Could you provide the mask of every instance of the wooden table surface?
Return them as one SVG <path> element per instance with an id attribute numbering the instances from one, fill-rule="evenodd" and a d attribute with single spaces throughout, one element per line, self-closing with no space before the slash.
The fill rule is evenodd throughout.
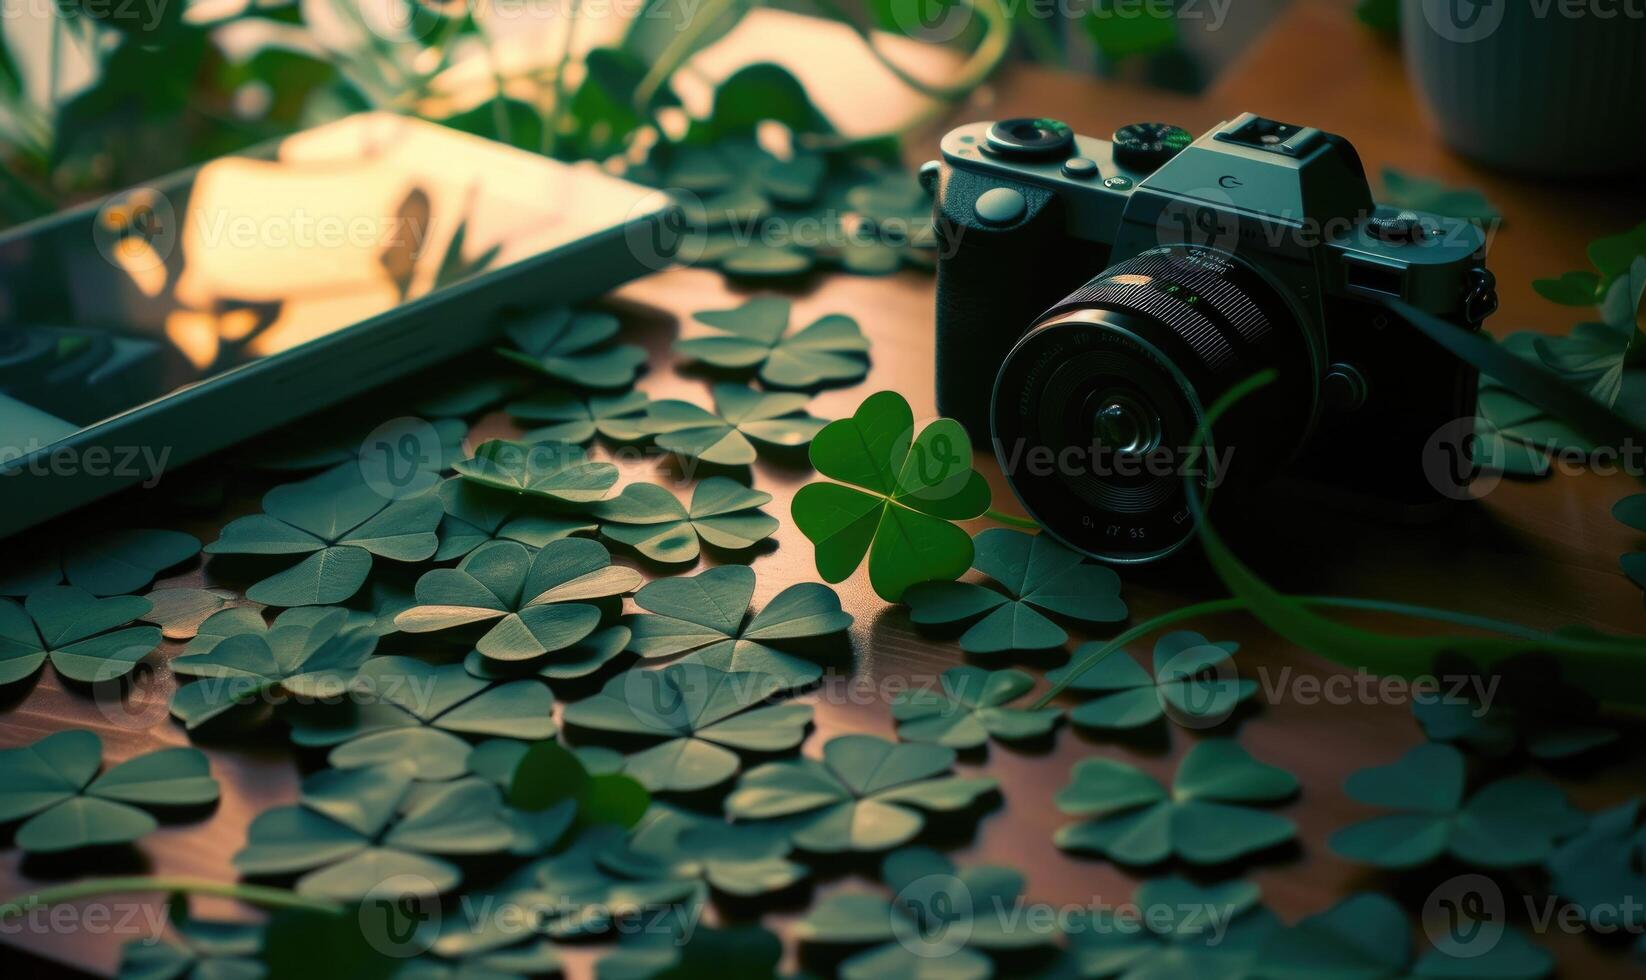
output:
<path id="1" fill-rule="evenodd" d="M 1515 180 L 1482 171 L 1448 154 L 1424 122 L 1403 74 L 1399 53 L 1353 23 L 1351 0 L 1301 1 L 1209 91 L 1191 99 L 1027 67 L 1013 67 L 946 121 L 1050 114 L 1086 133 L 1104 134 L 1129 121 L 1163 118 L 1199 132 L 1244 110 L 1341 132 L 1355 143 L 1372 174 L 1387 166 L 1483 189 L 1508 218 L 1489 251 L 1503 300 L 1490 330 L 1564 330 L 1575 317 L 1532 293 L 1531 279 L 1585 266 L 1585 243 L 1646 218 L 1646 194 L 1634 186 Z M 1362 522 L 1334 513 L 1250 514 L 1233 527 L 1255 568 L 1283 589 L 1381 598 L 1449 607 L 1551 628 L 1568 622 L 1633 633 L 1646 624 L 1640 591 L 1618 572 L 1618 556 L 1639 543 L 1607 514 L 1612 503 L 1632 489 L 1627 477 L 1580 475 L 1533 483 L 1508 482 L 1440 525 L 1413 529 Z M 1335 857 L 1325 845 L 1330 832 L 1368 814 L 1340 792 L 1344 776 L 1363 766 L 1390 762 L 1423 738 L 1406 704 L 1309 705 L 1259 696 L 1264 703 L 1238 726 L 1239 738 L 1256 757 L 1298 774 L 1303 793 L 1281 811 L 1299 823 L 1297 848 L 1249 867 L 1270 905 L 1287 920 L 1320 910 L 1353 890 L 1384 889 L 1415 910 L 1432 887 L 1460 870 L 1445 866 L 1392 878 Z M 1065 727 L 1048 750 L 1017 751 L 996 745 L 961 766 L 999 778 L 1005 802 L 952 841 L 961 862 L 1003 862 L 1026 870 L 1031 898 L 1057 904 L 1126 901 L 1139 877 L 1104 861 L 1072 858 L 1054 848 L 1051 834 L 1065 820 L 1051 804 L 1076 759 L 1098 754 L 1127 761 L 1167 779 L 1194 736 L 1174 729 L 1168 747 L 1086 737 Z M 811 410 L 827 418 L 847 416 L 867 393 L 890 388 L 905 394 L 920 418 L 933 415 L 933 279 L 908 271 L 886 279 L 823 275 L 793 293 L 797 323 L 831 312 L 854 315 L 873 341 L 873 370 L 863 386 L 821 394 Z M 902 678 L 918 682 L 962 661 L 956 646 L 914 633 L 904 609 L 878 600 L 861 573 L 837 588 L 855 620 L 852 682 L 802 696 L 818 706 L 807 754 L 841 732 L 893 733 L 881 693 Z M 150 871 L 225 879 L 252 816 L 294 798 L 298 774 L 278 735 L 265 746 L 209 746 L 224 800 L 204 822 L 164 827 L 140 843 Z M 80 694 L 63 691 L 51 673 L 0 713 L 0 745 L 17 745 L 71 725 L 99 730 L 112 760 L 189 740 L 163 713 L 172 683 L 163 662 L 124 713 L 100 713 Z M 653 358 L 641 386 L 654 396 L 707 400 L 704 380 L 674 371 L 669 346 L 693 311 L 730 307 L 744 296 L 713 272 L 683 269 L 651 276 L 619 291 L 610 302 Z M 791 583 L 816 579 L 810 545 L 788 519 L 788 500 L 810 474 L 761 462 L 754 470 L 755 486 L 776 495 L 770 510 L 784 519 L 773 549 L 755 559 L 758 605 Z M 1191 624 L 1216 639 L 1239 641 L 1243 670 L 1327 676 L 1340 670 L 1277 639 L 1242 616 Z M 1625 749 L 1606 756 L 1604 765 L 1549 769 L 1584 808 L 1605 807 L 1646 789 L 1638 738 L 1632 732 Z M 1133 622 L 1221 592 L 1214 580 L 1181 568 L 1122 573 Z M 4 940 L 93 971 L 112 971 L 119 939 L 75 934 L 25 934 Z M 1610 975 L 1626 969 L 1616 951 L 1580 935 L 1542 935 L 1567 978 Z M 254 509 L 260 486 L 239 484 L 224 511 L 185 527 L 209 541 L 230 517 Z M 9 897 L 43 884 L 12 848 L 0 852 L 0 894 Z M 159 585 L 219 583 L 209 562 L 187 568 Z M 500 413 L 482 421 L 476 436 L 506 434 L 510 423 Z M 910 140 L 910 163 L 932 154 L 930 138 Z M 860 879 L 851 873 L 834 875 L 819 891 Z M 1011 500 L 989 459 L 998 501 Z M 233 913 L 235 907 L 210 901 L 206 911 Z M 168 643 L 156 660 L 174 656 L 179 645 Z M 796 909 L 767 917 L 778 926 Z M 385 418 L 404 408 L 383 404 Z"/>

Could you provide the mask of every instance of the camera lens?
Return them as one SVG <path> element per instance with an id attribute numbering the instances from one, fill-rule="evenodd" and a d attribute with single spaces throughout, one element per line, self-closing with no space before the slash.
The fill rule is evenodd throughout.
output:
<path id="1" fill-rule="evenodd" d="M 1094 557 L 1117 562 L 1151 561 L 1179 549 L 1194 533 L 1187 486 L 1218 490 L 1262 476 L 1289 458 L 1302 443 L 1315 417 L 1321 356 L 1318 345 L 1278 289 L 1253 267 L 1211 249 L 1183 246 L 1150 250 L 1112 267 L 1053 307 L 1019 341 L 1000 368 L 990 410 L 996 452 L 1009 484 L 1025 508 L 1053 535 Z M 1193 448 L 1207 408 L 1232 385 L 1267 367 L 1275 369 L 1278 380 L 1244 399 L 1220 420 L 1205 448 Z"/>
<path id="2" fill-rule="evenodd" d="M 1055 119 L 1022 117 L 1000 121 L 992 124 L 988 132 L 986 145 L 989 150 L 1017 157 L 1067 157 L 1073 149 L 1073 131 L 1067 124 Z"/>

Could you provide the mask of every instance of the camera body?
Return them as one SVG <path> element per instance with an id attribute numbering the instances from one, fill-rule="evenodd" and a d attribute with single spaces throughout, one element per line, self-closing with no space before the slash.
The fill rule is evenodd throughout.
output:
<path id="1" fill-rule="evenodd" d="M 940 413 L 960 420 L 977 443 L 992 442 L 1019 498 L 1047 529 L 1089 554 L 1115 561 L 1146 561 L 1176 549 L 1193 529 L 1185 495 L 1166 501 L 1159 490 L 1110 498 L 1080 486 L 1064 499 L 1033 499 L 1015 473 L 1025 441 L 1055 451 L 1090 427 L 1073 417 L 1093 414 L 1097 433 L 1140 452 L 1187 430 L 1223 390 L 1266 366 L 1277 370 L 1277 383 L 1239 404 L 1213 433 L 1246 427 L 1235 453 L 1242 483 L 1289 462 L 1306 478 L 1413 514 L 1446 499 L 1424 467 L 1424 447 L 1441 427 L 1474 416 L 1477 376 L 1384 305 L 1394 298 L 1472 331 L 1497 307 L 1494 280 L 1483 264 L 1485 233 L 1471 221 L 1376 206 L 1355 148 L 1340 136 L 1245 114 L 1196 139 L 1177 127 L 1151 123 L 1125 127 L 1110 141 L 1077 135 L 1055 119 L 1022 119 L 962 125 L 941 140 L 942 157 L 920 171 L 933 195 L 939 250 L 937 293 L 937 394 Z M 1084 393 L 1090 407 L 1045 406 L 1042 400 Z M 1056 377 L 1077 362 L 1108 382 Z M 1155 394 L 1131 386 L 1143 374 L 1159 378 Z"/>

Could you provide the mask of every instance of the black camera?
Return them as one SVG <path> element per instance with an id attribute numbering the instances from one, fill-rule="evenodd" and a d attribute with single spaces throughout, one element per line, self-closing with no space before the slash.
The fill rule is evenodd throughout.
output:
<path id="1" fill-rule="evenodd" d="M 937 408 L 962 422 L 979 445 L 991 441 L 1014 493 L 1046 530 L 1088 555 L 1114 562 L 1146 562 L 1178 550 L 1193 534 L 1188 488 L 1216 489 L 1218 500 L 1281 469 L 1409 515 L 1432 510 L 1448 495 L 1424 465 L 1425 447 L 1446 427 L 1461 446 L 1475 411 L 1477 375 L 1388 309 L 1397 299 L 1472 332 L 1497 307 L 1493 276 L 1484 268 L 1485 232 L 1470 221 L 1376 206 L 1355 148 L 1337 135 L 1245 114 L 1197 139 L 1179 127 L 1153 123 L 1126 126 L 1110 142 L 1078 135 L 1056 119 L 1017 119 L 959 127 L 942 139 L 942 162 L 927 163 L 920 175 L 934 193 L 938 242 Z M 1195 437 L 1207 410 L 1232 386 L 1268 368 L 1276 378 L 1230 408 L 1197 451 Z"/>

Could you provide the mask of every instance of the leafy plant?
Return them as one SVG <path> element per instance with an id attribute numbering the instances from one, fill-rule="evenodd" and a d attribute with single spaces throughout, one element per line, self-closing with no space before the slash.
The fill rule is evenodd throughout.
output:
<path id="1" fill-rule="evenodd" d="M 602 622 L 602 610 L 590 601 L 611 599 L 638 587 L 643 578 L 632 569 L 611 565 L 609 553 L 597 542 L 579 538 L 567 538 L 550 542 L 534 554 L 515 541 L 495 541 L 476 548 L 453 569 L 434 569 L 419 578 L 416 588 L 417 605 L 398 614 L 394 622 L 402 630 L 413 633 L 435 632 L 473 624 L 492 623 L 474 646 L 486 658 L 504 661 L 526 661 L 569 648 L 588 637 Z"/>
<path id="2" fill-rule="evenodd" d="M 1134 891 L 1135 922 L 1122 911 L 1094 908 L 1068 930 L 1070 957 L 1082 976 L 1142 978 L 1183 976 L 1226 978 L 1268 976 L 1257 967 L 1278 923 L 1271 912 L 1259 904 L 1260 892 L 1257 884 L 1239 880 L 1203 887 L 1176 875 L 1144 881 Z"/>
<path id="3" fill-rule="evenodd" d="M 731 823 L 664 803 L 654 803 L 624 843 L 600 850 L 597 862 L 610 872 L 627 877 L 646 879 L 666 878 L 683 879 L 699 878 L 717 891 L 744 899 L 783 891 L 806 879 L 811 872 L 807 865 L 789 859 L 792 846 L 782 828 L 771 824 Z"/>
<path id="4" fill-rule="evenodd" d="M 220 790 L 203 753 L 193 748 L 168 748 L 133 757 L 99 774 L 103 747 L 96 733 L 72 729 L 50 734 L 29 745 L 0 751 L 0 824 L 23 820 L 12 837 L 17 847 L 31 853 L 55 853 L 87 847 L 127 844 L 140 838 L 159 826 L 150 809 L 199 806 L 216 801 Z"/>
<path id="5" fill-rule="evenodd" d="M 720 383 L 710 388 L 715 409 L 711 412 L 684 400 L 659 400 L 649 405 L 644 425 L 660 448 L 686 458 L 723 466 L 747 465 L 757 458 L 756 444 L 792 449 L 809 443 L 825 423 L 804 413 L 809 396 L 799 393 L 758 392 L 738 383 Z"/>
<path id="6" fill-rule="evenodd" d="M 21 559 L 16 567 L 0 576 L 0 596 L 23 597 L 64 582 L 99 597 L 131 594 L 150 584 L 159 573 L 188 561 L 200 552 L 200 542 L 191 535 L 175 531 L 151 529 L 121 529 L 76 536 L 65 542 L 35 540 L 17 548 Z"/>
<path id="7" fill-rule="evenodd" d="M 1153 676 L 1128 655 L 1119 652 L 1105 657 L 1070 681 L 1069 689 L 1101 695 L 1069 710 L 1070 721 L 1083 727 L 1129 729 L 1152 724 L 1165 715 L 1186 728 L 1212 727 L 1226 719 L 1240 703 L 1256 693 L 1257 681 L 1239 678 L 1232 659 L 1239 646 L 1231 642 L 1212 643 L 1196 631 L 1174 631 L 1158 639 L 1153 650 Z M 1102 644 L 1086 643 L 1075 650 L 1074 661 L 1079 664 Z M 1046 678 L 1056 684 L 1071 676 L 1071 667 L 1049 670 Z"/>
<path id="8" fill-rule="evenodd" d="M 1056 937 L 1054 932 L 1031 926 L 1011 910 L 1022 908 L 1025 880 L 1017 870 L 999 865 L 958 868 L 940 853 L 923 847 L 908 847 L 887 854 L 882 864 L 882 877 L 896 896 L 890 901 L 877 895 L 845 891 L 822 899 L 794 928 L 801 943 L 860 949 L 841 963 L 839 976 L 853 980 L 879 980 L 928 974 L 985 980 L 996 973 L 988 952 L 1012 953 L 1050 945 Z"/>
<path id="9" fill-rule="evenodd" d="M 1183 756 L 1170 790 L 1145 773 L 1124 763 L 1102 758 L 1084 759 L 1075 765 L 1071 783 L 1057 794 L 1056 804 L 1063 813 L 1091 819 L 1060 828 L 1053 839 L 1061 849 L 1097 852 L 1125 865 L 1152 865 L 1175 855 L 1193 864 L 1220 864 L 1285 843 L 1293 838 L 1296 826 L 1289 819 L 1245 804 L 1275 803 L 1294 795 L 1298 786 L 1295 777 L 1281 769 L 1258 762 L 1232 739 L 1210 739 L 1199 742 Z"/>
<path id="10" fill-rule="evenodd" d="M 334 767 L 349 769 L 376 766 L 396 766 L 406 768 L 417 780 L 451 780 L 466 773 L 471 746 L 462 736 L 491 736 L 535 740 L 553 737 L 556 729 L 552 716 L 553 697 L 548 687 L 533 679 L 497 683 L 469 675 L 461 664 L 432 665 L 407 657 L 379 656 L 362 666 L 348 684 L 350 696 L 340 704 L 321 704 L 292 716 L 292 739 L 298 746 L 332 747 L 327 761 Z"/>
<path id="11" fill-rule="evenodd" d="M 376 646 L 377 638 L 368 631 L 349 630 L 347 610 L 308 607 L 284 610 L 266 632 L 250 632 L 227 636 L 204 652 L 175 658 L 170 664 L 175 675 L 202 679 L 179 687 L 173 695 L 170 712 L 191 730 L 239 706 L 292 697 L 320 699 L 342 695 Z"/>
<path id="12" fill-rule="evenodd" d="M 651 792 L 692 792 L 716 786 L 735 776 L 742 766 L 738 752 L 771 753 L 792 749 L 802 742 L 812 717 L 811 706 L 796 704 L 761 705 L 783 686 L 777 678 L 759 674 L 729 673 L 703 666 L 677 663 L 657 670 L 635 670 L 612 678 L 596 696 L 568 705 L 563 718 L 567 725 L 664 741 L 626 757 L 623 770 Z"/>
<path id="13" fill-rule="evenodd" d="M 796 652 L 803 644 L 843 632 L 854 619 L 842 609 L 834 591 L 817 583 L 800 583 L 785 589 L 751 617 L 748 612 L 755 586 L 755 574 L 747 566 L 725 565 L 708 569 L 694 576 L 653 581 L 635 593 L 634 603 L 651 614 L 632 617 L 628 623 L 634 634 L 629 647 L 642 657 L 653 658 L 691 653 L 680 661 L 732 673 L 755 673 L 770 676 L 785 690 L 804 686 L 821 677 L 821 666 Z"/>
<path id="14" fill-rule="evenodd" d="M 1640 933 L 1646 929 L 1646 910 L 1628 898 L 1646 893 L 1646 827 L 1640 826 L 1640 800 L 1631 800 L 1594 815 L 1582 832 L 1556 847 L 1546 860 L 1552 890 L 1574 905 L 1592 926 Z M 1636 942 L 1637 952 L 1646 953 L 1646 936 Z"/>
<path id="15" fill-rule="evenodd" d="M 893 743 L 868 735 L 842 735 L 825 743 L 821 761 L 807 758 L 769 763 L 744 773 L 725 803 L 726 814 L 735 820 L 780 820 L 795 846 L 817 853 L 876 852 L 907 843 L 924 829 L 926 812 L 950 812 L 964 809 L 998 788 L 994 778 L 946 775 L 956 759 L 953 750 L 941 746 Z"/>
<path id="16" fill-rule="evenodd" d="M 439 546 L 435 533 L 443 513 L 439 497 L 428 494 L 392 500 L 367 483 L 356 467 L 342 466 L 301 482 L 278 486 L 263 496 L 263 513 L 235 519 L 204 550 L 212 555 L 305 556 L 301 562 L 248 587 L 246 597 L 267 606 L 333 605 L 352 597 L 367 580 L 375 556 L 405 563 L 429 559 Z"/>
<path id="17" fill-rule="evenodd" d="M 632 547 L 646 558 L 663 563 L 693 563 L 700 555 L 700 540 L 714 547 L 734 551 L 748 550 L 774 534 L 779 522 L 758 508 L 771 501 L 771 494 L 753 490 L 729 478 L 715 475 L 696 484 L 689 508 L 663 487 L 647 483 L 630 483 L 619 496 L 591 505 L 590 512 L 604 522 L 602 533 L 606 537 Z"/>
<path id="18" fill-rule="evenodd" d="M 810 388 L 829 383 L 855 382 L 867 374 L 869 344 L 853 318 L 837 314 L 825 316 L 792 334 L 788 332 L 791 304 L 785 297 L 765 296 L 750 299 L 735 309 L 694 313 L 694 319 L 721 332 L 713 335 L 677 340 L 674 347 L 680 355 L 720 368 L 737 370 L 758 368 L 759 378 L 769 386 L 784 388 Z"/>
<path id="19" fill-rule="evenodd" d="M 1482 672 L 1470 665 L 1447 669 L 1447 676 L 1479 676 L 1489 685 L 1490 696 L 1481 701 L 1462 697 L 1439 696 L 1414 701 L 1413 712 L 1431 741 L 1461 744 L 1483 756 L 1500 757 L 1523 745 L 1530 756 L 1542 760 L 1564 759 L 1614 743 L 1621 735 L 1617 729 L 1597 722 L 1597 708 L 1593 698 L 1563 682 L 1558 659 L 1530 655 L 1505 662 L 1489 672 Z"/>
<path id="20" fill-rule="evenodd" d="M 558 511 L 547 501 L 533 495 L 496 489 L 473 480 L 456 477 L 444 481 L 437 490 L 445 512 L 438 529 L 439 546 L 432 559 L 439 562 L 463 557 L 487 541 L 508 540 L 536 550 L 559 538 L 596 531 L 598 525 L 585 516 Z"/>
<path id="21" fill-rule="evenodd" d="M 1049 536 L 998 528 L 981 531 L 975 538 L 972 566 L 1000 584 L 1004 592 L 965 582 L 927 582 L 908 587 L 902 599 L 911 609 L 911 621 L 921 625 L 945 625 L 975 620 L 960 637 L 961 649 L 976 654 L 1059 648 L 1067 639 L 1067 633 L 1039 610 L 1090 623 L 1116 622 L 1127 618 L 1127 609 L 1119 597 L 1120 579 L 1111 569 L 1086 562 L 1083 556 L 1060 545 Z"/>
<path id="22" fill-rule="evenodd" d="M 1034 678 L 1018 670 L 989 671 L 962 665 L 943 672 L 940 692 L 924 689 L 899 693 L 892 702 L 892 715 L 899 722 L 897 734 L 904 741 L 933 743 L 957 749 L 973 749 L 993 738 L 1005 741 L 1029 739 L 1048 735 L 1061 715 L 1060 710 L 1012 708 L 1006 706 L 1034 688 Z"/>
<path id="23" fill-rule="evenodd" d="M 541 312 L 505 325 L 503 330 L 516 349 L 498 348 L 498 353 L 516 363 L 567 384 L 586 389 L 616 389 L 629 387 L 646 360 L 646 351 L 632 344 L 608 344 L 618 333 L 620 322 L 612 314 L 559 308 Z"/>
<path id="24" fill-rule="evenodd" d="M 1394 764 L 1364 769 L 1348 777 L 1344 791 L 1355 801 L 1397 812 L 1337 830 L 1328 841 L 1333 850 L 1344 857 L 1385 868 L 1416 867 L 1446 854 L 1473 865 L 1490 868 L 1505 868 L 1537 863 L 1549 856 L 1558 840 L 1582 828 L 1584 820 L 1555 785 L 1532 777 L 1512 777 L 1488 784 L 1465 798 L 1465 762 L 1460 752 L 1449 746 L 1430 743 L 1413 748 Z"/>
<path id="25" fill-rule="evenodd" d="M 15 683 L 33 676 L 48 659 L 61 676 L 82 683 L 110 681 L 124 676 L 160 644 L 160 629 L 127 625 L 151 611 L 149 600 L 134 596 L 98 598 L 75 586 L 50 586 L 31 594 L 21 605 L 9 599 L 0 599 L 0 685 Z"/>
<path id="26" fill-rule="evenodd" d="M 427 883 L 427 894 L 442 894 L 460 885 L 463 873 L 448 857 L 493 853 L 507 848 L 513 832 L 501 816 L 501 797 L 496 787 L 476 777 L 433 785 L 414 795 L 410 775 L 394 767 L 321 770 L 303 781 L 300 804 L 273 808 L 258 815 L 247 830 L 247 845 L 233 856 L 234 865 L 246 876 L 300 875 L 295 884 L 298 894 L 342 901 L 358 901 L 387 879 L 401 875 Z"/>
<path id="27" fill-rule="evenodd" d="M 549 441 L 582 444 L 598 435 L 615 442 L 635 442 L 648 435 L 641 422 L 650 400 L 644 392 L 633 390 L 611 395 L 598 394 L 582 397 L 560 389 L 548 389 L 527 398 L 511 402 L 505 407 L 510 417 L 530 422 L 546 422 L 551 424 L 527 431 L 522 438 L 527 442 Z"/>
<path id="28" fill-rule="evenodd" d="M 168 905 L 171 929 L 169 934 L 133 940 L 123 943 L 116 980 L 259 980 L 267 974 L 259 958 L 264 946 L 264 927 L 259 923 L 190 918 L 185 902 L 174 898 Z"/>
<path id="29" fill-rule="evenodd" d="M 560 443 L 545 442 L 533 444 L 503 440 L 491 440 L 479 446 L 473 458 L 455 463 L 455 470 L 463 478 L 481 486 L 537 498 L 549 503 L 582 504 L 601 499 L 617 481 L 618 473 L 614 464 L 589 460 L 582 447 Z"/>
<path id="30" fill-rule="evenodd" d="M 794 496 L 791 513 L 797 526 L 815 544 L 817 569 L 826 582 L 843 582 L 868 555 L 870 582 L 883 600 L 898 601 L 909 587 L 924 581 L 957 579 L 973 563 L 973 540 L 953 522 L 983 515 L 990 502 L 989 484 L 972 468 L 971 443 L 958 422 L 941 418 L 915 434 L 912 410 L 900 394 L 882 391 L 867 398 L 850 418 L 834 421 L 817 433 L 809 454 L 818 473 L 841 483 L 809 483 Z"/>

